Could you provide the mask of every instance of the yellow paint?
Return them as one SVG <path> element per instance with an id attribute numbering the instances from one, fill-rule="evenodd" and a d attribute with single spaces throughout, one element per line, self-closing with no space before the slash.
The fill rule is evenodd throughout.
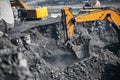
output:
<path id="1" fill-rule="evenodd" d="M 37 8 L 36 11 L 36 18 L 43 18 L 47 16 L 48 16 L 48 11 L 47 7 L 43 7 L 41 8 Z"/>
<path id="2" fill-rule="evenodd" d="M 14 6 L 18 6 L 25 9 L 26 10 L 30 9 L 29 8 L 25 3 L 20 0 L 17 2 L 11 2 L 11 6 L 13 7 Z"/>
<path id="3" fill-rule="evenodd" d="M 30 9 L 29 8 L 24 2 L 20 1 L 19 4 L 20 2 L 20 6 L 26 10 Z"/>
<path id="4" fill-rule="evenodd" d="M 98 10 L 88 13 L 76 16 L 75 20 L 77 21 L 75 22 L 83 22 L 90 21 L 103 20 L 107 20 L 111 22 L 113 22 L 118 26 L 120 26 L 120 15 L 117 11 L 110 9 L 107 9 L 103 10 Z M 110 15 L 108 18 L 107 15 Z M 111 20 L 111 18 L 112 18 L 112 19 Z"/>
<path id="5" fill-rule="evenodd" d="M 71 38 L 74 32 L 73 29 L 74 31 L 74 24 L 71 23 L 71 19 L 73 18 L 73 14 L 71 13 L 69 8 L 67 7 L 64 8 L 64 9 L 66 16 L 66 24 L 67 30 L 68 38 Z"/>

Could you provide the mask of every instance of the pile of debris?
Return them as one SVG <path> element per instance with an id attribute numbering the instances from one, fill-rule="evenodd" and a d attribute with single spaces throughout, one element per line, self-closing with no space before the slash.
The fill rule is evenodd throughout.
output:
<path id="1" fill-rule="evenodd" d="M 60 45 L 58 45 L 56 39 L 53 35 L 51 31 L 54 27 L 58 26 L 58 24 L 55 25 L 53 24 L 45 27 L 47 27 L 46 30 L 44 25 L 44 32 L 42 27 L 28 31 L 29 32 L 23 34 L 28 36 L 29 33 L 29 36 L 30 40 L 28 43 L 24 42 L 24 38 L 20 36 L 17 36 L 17 38 L 9 37 L 11 36 L 3 35 L 0 39 L 0 45 L 1 43 L 0 50 L 0 64 L 1 62 L 0 68 L 1 80 L 6 80 L 10 79 L 15 80 L 30 80 L 60 80 L 58 79 L 67 80 L 80 80 L 78 79 L 84 80 L 88 79 L 91 80 L 95 79 L 102 80 L 111 80 L 116 79 L 114 80 L 119 80 L 119 75 L 120 71 L 119 66 L 120 68 L 120 58 L 118 54 L 120 54 L 118 50 L 117 53 L 115 53 L 110 51 L 106 48 L 104 49 L 103 47 L 111 43 L 118 42 L 117 35 L 113 28 L 110 27 L 110 25 L 105 27 L 99 26 L 99 29 L 94 26 L 90 26 L 94 28 L 87 27 L 84 27 L 80 24 L 77 25 L 77 30 L 81 31 L 80 32 L 76 32 L 75 36 L 82 36 L 76 39 L 83 42 L 80 44 L 86 45 L 84 40 L 90 38 L 91 38 L 89 44 L 88 49 L 91 56 L 83 59 L 77 59 L 75 55 L 71 52 Z M 83 46 L 84 51 L 86 50 L 85 46 L 84 48 Z M 113 39 L 116 41 L 111 41 Z M 86 54 L 85 52 L 81 54 Z M 78 33 L 80 33 L 80 34 L 76 34 Z"/>
<path id="2" fill-rule="evenodd" d="M 0 65 L 1 63 L 0 68 L 0 76 L 1 80 L 27 80 L 31 79 L 32 75 L 28 67 L 28 64 L 26 59 L 21 52 L 19 52 L 18 48 L 12 44 L 8 37 L 4 36 L 2 37 L 0 37 L 0 45 L 1 43 L 0 48 Z"/>
<path id="3" fill-rule="evenodd" d="M 120 48 L 119 37 L 117 33 L 114 29 L 112 23 L 105 21 L 94 21 L 90 22 L 76 23 L 75 28 L 75 33 L 73 36 L 72 43 L 76 45 L 79 50 L 74 54 L 73 50 L 69 49 L 65 46 L 64 41 L 63 24 L 61 23 L 55 23 L 43 26 L 36 27 L 32 29 L 27 30 L 23 32 L 18 32 L 20 28 L 15 28 L 13 33 L 12 31 L 8 34 L 7 34 L 0 32 L 0 80 L 119 80 L 120 78 L 120 67 Z M 27 27 L 31 26 L 32 25 L 28 23 Z M 5 26 L 6 25 L 0 24 L 1 27 Z M 23 22 L 23 26 L 25 30 L 25 26 Z M 18 23 L 14 26 L 18 27 Z M 67 45 L 70 47 L 72 46 Z"/>

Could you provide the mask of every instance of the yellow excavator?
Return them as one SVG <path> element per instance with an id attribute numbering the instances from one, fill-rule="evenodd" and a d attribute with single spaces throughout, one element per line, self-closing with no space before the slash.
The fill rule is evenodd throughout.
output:
<path id="1" fill-rule="evenodd" d="M 19 17 L 24 19 L 24 18 L 28 19 L 27 18 L 37 19 L 41 19 L 44 18 L 48 16 L 48 8 L 46 7 L 34 8 L 32 9 L 27 6 L 23 1 L 19 0 L 13 0 L 15 1 L 11 1 L 11 6 L 14 7 L 14 6 L 17 7 L 17 6 L 21 8 L 18 10 L 18 15 Z"/>
<path id="2" fill-rule="evenodd" d="M 65 36 L 65 43 L 64 43 L 65 45 L 69 44 L 72 48 L 74 52 L 76 52 L 75 45 L 71 42 L 70 41 L 73 37 L 74 32 L 74 28 L 75 22 L 79 23 L 82 22 L 93 21 L 102 20 L 106 20 L 115 24 L 118 27 L 114 27 L 114 28 L 118 33 L 120 37 L 120 30 L 117 28 L 120 27 L 120 13 L 117 11 L 113 9 L 108 7 L 92 8 L 85 8 L 83 9 L 87 9 L 85 13 L 77 15 L 73 15 L 70 9 L 70 7 L 64 7 L 62 11 L 62 23 L 65 25 L 63 25 L 65 29 L 66 34 L 64 34 Z M 13 12 L 11 6 L 11 5 L 14 6 L 19 6 L 25 10 L 22 11 L 21 9 L 21 18 L 42 18 L 48 15 L 47 13 L 47 9 L 46 8 L 44 12 L 44 8 L 43 10 L 42 17 L 39 13 L 41 12 L 41 9 L 40 8 L 34 9 L 33 10 L 28 7 L 20 0 L 16 0 L 10 3 L 10 1 L 8 0 L 0 0 L 0 31 L 4 31 L 3 32 L 8 30 L 9 28 L 13 28 L 14 26 L 14 19 Z M 25 29 L 25 27 L 21 28 L 24 29 Z M 9 15 L 8 13 L 9 11 Z M 78 57 L 79 59 L 79 56 Z"/>
<path id="3" fill-rule="evenodd" d="M 29 8 L 23 1 L 19 0 L 0 0 L 0 31 L 5 32 L 6 32 L 10 29 L 14 27 L 14 22 L 15 18 L 14 20 L 14 14 L 12 8 L 13 7 L 17 7 L 18 6 L 19 7 L 18 14 L 19 18 L 22 19 L 30 19 L 28 18 L 33 19 L 39 19 L 44 18 L 48 16 L 48 8 L 47 7 L 43 7 L 32 9 Z"/>
<path id="4" fill-rule="evenodd" d="M 113 27 L 117 32 L 119 35 L 120 37 L 120 29 L 119 31 L 120 23 L 120 13 L 114 9 L 113 8 L 105 7 L 100 7 L 94 8 L 88 7 L 83 9 L 87 12 L 82 13 L 84 14 L 73 15 L 73 14 L 70 7 L 64 7 L 62 10 L 62 18 L 66 34 L 65 32 L 65 43 L 63 44 L 71 46 L 71 48 L 78 58 L 80 58 L 79 53 L 75 53 L 77 52 L 76 45 L 71 42 L 71 41 L 73 37 L 75 25 L 75 23 L 87 22 L 92 21 L 102 20 L 106 20 L 110 22 L 115 24 L 116 26 Z"/>

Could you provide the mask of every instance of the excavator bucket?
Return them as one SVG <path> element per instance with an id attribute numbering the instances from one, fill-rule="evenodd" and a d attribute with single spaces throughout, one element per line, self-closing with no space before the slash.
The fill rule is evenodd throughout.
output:
<path id="1" fill-rule="evenodd" d="M 9 0 L 0 0 L 0 22 L 6 26 L 0 26 L 0 28 L 4 28 L 2 27 L 6 28 L 5 27 L 9 28 L 13 28 L 14 26 L 14 19 L 13 12 L 11 7 L 10 2 Z"/>
<path id="2" fill-rule="evenodd" d="M 77 45 L 73 44 L 71 41 L 67 42 L 66 46 L 67 45 L 66 47 L 71 50 L 74 55 L 79 59 L 81 59 L 85 58 L 88 54 L 85 54 L 85 53 L 84 49 L 85 51 L 84 47 L 85 48 L 84 44 Z"/>

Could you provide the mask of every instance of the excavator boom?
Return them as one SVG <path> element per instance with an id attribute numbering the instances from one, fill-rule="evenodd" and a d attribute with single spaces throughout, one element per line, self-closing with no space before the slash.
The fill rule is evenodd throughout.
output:
<path id="1" fill-rule="evenodd" d="M 63 15 L 65 15 L 65 20 L 67 31 L 68 38 L 71 38 L 73 36 L 74 30 L 74 23 L 77 22 L 77 23 L 91 21 L 103 20 L 107 20 L 114 23 L 116 26 L 120 26 L 120 15 L 117 11 L 110 8 L 100 8 L 95 10 L 91 12 L 87 12 L 87 13 L 75 16 L 73 16 L 72 12 L 71 12 L 69 7 L 64 7 L 63 12 L 64 10 L 63 14 L 64 13 Z"/>
<path id="2" fill-rule="evenodd" d="M 118 26 L 120 26 L 120 15 L 117 11 L 110 9 L 106 9 L 102 10 L 97 10 L 93 12 L 88 13 L 86 14 L 80 15 L 75 18 L 76 22 L 83 22 L 90 21 L 103 20 L 107 20 L 114 23 Z"/>
<path id="3" fill-rule="evenodd" d="M 25 9 L 26 10 L 30 8 L 25 4 L 25 3 L 20 0 L 18 0 L 11 2 L 11 4 L 12 8 L 14 6 L 20 6 L 20 7 Z"/>
<path id="4" fill-rule="evenodd" d="M 62 17 L 63 25 L 66 31 L 65 32 L 65 37 L 66 35 L 65 39 L 65 43 L 64 41 L 65 46 L 67 46 L 69 48 L 75 53 L 76 57 L 80 59 L 85 57 L 85 55 L 81 52 L 83 47 L 82 45 L 78 46 L 78 45 L 74 43 L 72 38 L 73 38 L 74 31 L 74 27 L 75 23 L 86 22 L 91 21 L 106 20 L 115 24 L 117 26 L 113 26 L 113 27 L 117 32 L 119 35 L 120 37 L 120 30 L 118 29 L 118 25 L 120 28 L 120 16 L 119 12 L 118 12 L 115 10 L 110 8 L 104 7 L 106 8 L 96 8 L 92 9 L 92 8 L 84 11 L 88 11 L 86 13 L 77 15 L 73 15 L 70 8 L 68 7 L 64 7 L 64 9 L 62 11 Z M 89 53 L 88 54 L 89 56 Z"/>

